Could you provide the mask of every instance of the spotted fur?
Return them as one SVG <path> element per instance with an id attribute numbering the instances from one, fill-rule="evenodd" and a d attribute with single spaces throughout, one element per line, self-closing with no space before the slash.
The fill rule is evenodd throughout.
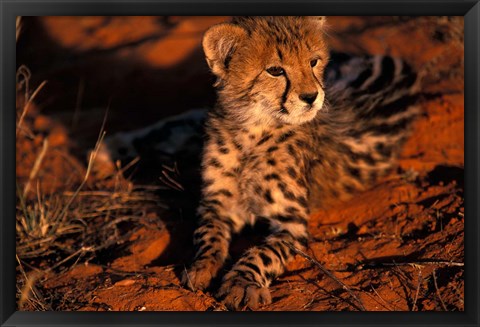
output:
<path id="1" fill-rule="evenodd" d="M 193 263 L 183 276 L 182 283 L 194 290 L 207 288 L 213 278 L 217 276 L 227 257 L 231 237 L 245 226 L 261 219 L 269 222 L 270 233 L 263 243 L 249 249 L 224 276 L 217 295 L 229 309 L 254 308 L 263 303 L 271 303 L 271 297 L 268 288 L 271 282 L 284 271 L 285 264 L 294 256 L 292 248 L 303 248 L 308 240 L 308 218 L 313 207 L 324 206 L 334 199 L 345 199 L 358 191 L 366 188 L 391 170 L 412 121 L 417 112 L 414 95 L 416 78 L 407 65 L 395 58 L 378 56 L 362 58 L 339 57 L 331 59 L 337 63 L 325 74 L 329 53 L 323 34 L 324 17 L 240 17 L 229 23 L 213 26 L 204 36 L 203 45 L 207 61 L 212 71 L 217 77 L 218 103 L 209 113 L 206 125 L 207 140 L 204 148 L 202 164 L 203 196 L 198 212 L 201 221 L 193 236 L 196 253 Z"/>

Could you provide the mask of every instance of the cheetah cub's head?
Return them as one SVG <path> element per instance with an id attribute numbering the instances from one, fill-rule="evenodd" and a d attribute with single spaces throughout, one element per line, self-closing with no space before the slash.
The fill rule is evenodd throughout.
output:
<path id="1" fill-rule="evenodd" d="M 302 124 L 313 119 L 324 104 L 323 72 L 328 60 L 328 51 L 323 32 L 325 17 L 236 17 L 232 22 L 213 26 L 206 33 L 203 39 L 203 47 L 208 65 L 217 78 L 216 84 L 221 107 L 229 117 L 241 122 L 253 122 L 263 124 L 275 123 Z"/>

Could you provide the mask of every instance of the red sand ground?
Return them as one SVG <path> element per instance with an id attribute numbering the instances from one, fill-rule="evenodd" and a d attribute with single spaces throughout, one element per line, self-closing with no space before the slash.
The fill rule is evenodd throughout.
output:
<path id="1" fill-rule="evenodd" d="M 304 257 L 297 256 L 284 275 L 271 286 L 273 302 L 259 310 L 359 310 L 363 307 L 367 310 L 464 310 L 464 236 L 463 173 L 464 155 L 463 18 L 332 17 L 329 22 L 333 48 L 354 53 L 389 53 L 404 58 L 425 75 L 424 90 L 432 95 L 423 101 L 424 112 L 403 152 L 399 173 L 350 201 L 313 214 L 309 226 L 313 238 L 307 252 L 347 286 L 348 290 Z M 150 17 L 107 18 L 103 17 L 45 17 L 25 21 L 24 30 L 18 44 L 18 63 L 25 63 L 32 71 L 31 85 L 36 86 L 46 78 L 48 82 L 29 111 L 25 124 L 31 128 L 32 138 L 20 134 L 17 140 L 17 179 L 24 186 L 45 139 L 50 143 L 37 178 L 41 181 L 41 191 L 46 194 L 65 191 L 65 184 L 79 185 L 86 172 L 85 151 L 94 145 L 108 104 L 107 132 L 138 128 L 158 119 L 183 110 L 213 104 L 212 79 L 204 63 L 199 44 L 203 32 L 212 24 L 226 19 L 222 17 L 205 18 L 171 17 L 167 20 Z M 194 223 L 183 219 L 178 210 L 160 210 L 151 203 L 145 206 L 142 220 L 131 229 L 128 238 L 89 260 L 82 260 L 49 273 L 37 281 L 36 287 L 54 310 L 224 310 L 209 292 L 190 292 L 179 285 L 179 275 L 192 253 L 190 237 Z M 86 184 L 85 189 L 98 189 L 102 185 L 93 174 Z M 46 260 L 40 266 L 49 267 Z M 23 309 L 32 310 L 27 304 Z"/>

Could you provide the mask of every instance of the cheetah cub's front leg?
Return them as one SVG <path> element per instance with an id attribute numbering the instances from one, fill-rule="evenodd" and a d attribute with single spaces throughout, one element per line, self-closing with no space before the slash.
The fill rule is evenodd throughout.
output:
<path id="1" fill-rule="evenodd" d="M 194 231 L 193 239 L 196 252 L 192 266 L 182 275 L 182 284 L 193 290 L 203 290 L 207 288 L 224 263 L 227 256 L 232 233 L 237 232 L 243 227 L 244 223 L 240 216 L 242 212 L 238 208 L 237 200 L 239 196 L 235 179 L 234 169 L 237 164 L 236 158 L 238 154 L 235 148 L 234 149 L 223 134 L 215 129 L 206 127 L 210 138 L 205 147 L 202 164 L 203 172 L 203 179 L 202 200 L 198 209 L 199 227 Z"/>
<path id="2" fill-rule="evenodd" d="M 286 264 L 295 255 L 294 248 L 303 249 L 308 240 L 307 224 L 309 213 L 307 200 L 309 191 L 306 182 L 306 177 L 301 158 L 293 151 L 288 151 L 294 147 L 289 143 L 296 133 L 292 130 L 276 134 L 272 135 L 271 140 L 257 147 L 256 151 L 263 152 L 265 156 L 252 159 L 246 169 L 250 177 L 245 188 L 245 193 L 250 203 L 249 209 L 257 219 L 266 220 L 270 226 L 270 234 L 263 243 L 248 250 L 224 277 L 220 288 L 217 294 L 218 298 L 223 301 L 228 308 L 236 310 L 247 307 L 253 309 L 262 304 L 272 303 L 268 287 L 273 280 L 284 272 Z"/>
<path id="3" fill-rule="evenodd" d="M 217 294 L 218 298 L 230 309 L 236 310 L 247 307 L 251 309 L 256 309 L 262 304 L 271 304 L 271 296 L 268 287 L 272 281 L 284 271 L 286 263 L 291 259 L 294 254 L 291 247 L 301 248 L 302 245 L 297 236 L 293 236 L 288 230 L 279 230 L 268 237 L 264 244 L 250 249 L 234 266 L 231 271 L 224 276 L 221 286 Z M 305 235 L 302 234 L 301 239 L 305 239 Z"/>

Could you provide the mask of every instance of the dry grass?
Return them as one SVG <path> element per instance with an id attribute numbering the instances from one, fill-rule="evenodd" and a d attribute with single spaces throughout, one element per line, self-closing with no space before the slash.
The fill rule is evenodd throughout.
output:
<path id="1" fill-rule="evenodd" d="M 83 179 L 80 183 L 70 180 L 53 192 L 44 195 L 41 171 L 50 165 L 48 158 L 53 151 L 68 151 L 61 149 L 55 149 L 43 135 L 36 135 L 28 118 L 35 97 L 43 88 L 45 81 L 31 93 L 30 88 L 30 71 L 22 65 L 17 72 L 17 145 L 22 138 L 32 141 L 37 138 L 43 138 L 40 148 L 26 180 L 20 181 L 17 176 L 16 189 L 16 246 L 17 268 L 17 302 L 19 310 L 56 310 L 51 298 L 42 293 L 42 283 L 49 278 L 49 273 L 61 269 L 72 269 L 80 262 L 93 260 L 98 251 L 112 246 L 128 238 L 135 228 L 126 232 L 119 227 L 122 223 L 129 222 L 140 225 L 149 207 L 164 207 L 156 197 L 153 190 L 133 187 L 132 183 L 122 176 L 123 168 L 119 166 L 116 172 L 108 176 L 100 177 L 94 175 L 94 165 L 105 134 L 103 124 L 93 150 L 90 153 Z M 63 153 L 66 161 L 70 153 Z M 27 164 L 18 161 L 17 166 Z"/>

